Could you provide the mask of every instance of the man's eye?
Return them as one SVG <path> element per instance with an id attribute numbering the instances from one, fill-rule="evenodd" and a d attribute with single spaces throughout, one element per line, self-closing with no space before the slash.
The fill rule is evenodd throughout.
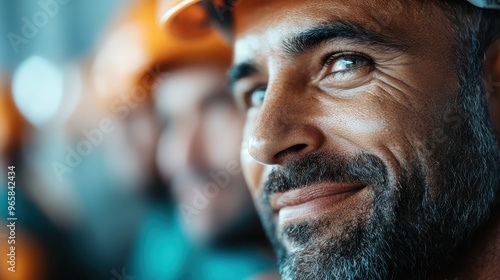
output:
<path id="1" fill-rule="evenodd" d="M 254 107 L 260 107 L 262 104 L 264 100 L 266 92 L 266 89 L 264 88 L 258 88 L 248 93 L 248 106 L 249 108 Z"/>
<path id="2" fill-rule="evenodd" d="M 337 72 L 341 72 L 350 70 L 358 68 L 364 66 L 368 64 L 367 60 L 361 57 L 345 57 L 339 59 L 333 63 L 332 68 L 332 72 L 336 73 Z"/>
<path id="3" fill-rule="evenodd" d="M 358 76 L 356 73 L 361 70 L 366 69 L 373 64 L 372 60 L 362 55 L 354 54 L 337 54 L 328 57 L 324 63 L 325 66 L 328 67 L 328 73 L 341 80 L 347 80 Z"/>

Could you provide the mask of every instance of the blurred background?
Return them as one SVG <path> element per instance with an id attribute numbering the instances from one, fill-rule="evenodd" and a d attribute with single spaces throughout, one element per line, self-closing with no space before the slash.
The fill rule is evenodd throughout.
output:
<path id="1" fill-rule="evenodd" d="M 243 118 L 227 90 L 226 71 L 231 59 L 231 49 L 210 26 L 203 8 L 196 1 L 164 0 L 22 0 L 18 1 L 0 0 L 0 249 L 1 256 L 0 279 L 114 279 L 118 280 L 193 279 L 278 279 L 274 257 L 254 209 L 239 166 L 239 156 Z"/>

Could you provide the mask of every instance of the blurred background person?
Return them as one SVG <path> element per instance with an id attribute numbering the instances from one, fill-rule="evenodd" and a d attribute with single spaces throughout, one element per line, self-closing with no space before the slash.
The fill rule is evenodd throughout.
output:
<path id="1" fill-rule="evenodd" d="M 231 50 L 213 29 L 203 30 L 205 39 L 192 42 L 189 23 L 192 18 L 205 14 L 202 7 L 192 1 L 170 1 L 158 3 L 157 11 L 166 10 L 164 29 L 160 29 L 151 9 L 151 15 L 142 17 L 142 33 L 146 40 L 129 43 L 139 45 L 149 54 L 150 63 L 143 72 L 143 82 L 154 81 L 152 96 L 163 127 L 157 150 L 157 163 L 163 179 L 169 183 L 173 204 L 167 208 L 157 205 L 151 208 L 150 216 L 145 221 L 132 262 L 134 275 L 141 279 L 251 279 L 271 279 L 277 276 L 274 258 L 271 252 L 245 185 L 239 166 L 240 135 L 243 128 L 243 120 L 226 88 L 226 71 L 231 59 Z M 211 189 L 207 191 L 207 185 L 211 185 Z M 199 32 L 197 27 L 191 31 Z"/>

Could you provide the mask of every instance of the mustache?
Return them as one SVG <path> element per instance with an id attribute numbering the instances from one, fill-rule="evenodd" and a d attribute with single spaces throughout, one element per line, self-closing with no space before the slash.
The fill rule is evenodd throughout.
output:
<path id="1" fill-rule="evenodd" d="M 360 182 L 367 185 L 376 186 L 382 186 L 386 184 L 386 169 L 381 159 L 373 155 L 364 153 L 350 157 L 343 157 L 330 153 L 322 152 L 320 153 L 312 153 L 290 161 L 286 166 L 277 168 L 271 171 L 264 186 L 264 195 L 268 198 L 275 193 L 284 192 L 305 187 L 312 184 L 331 183 L 355 183 Z"/>

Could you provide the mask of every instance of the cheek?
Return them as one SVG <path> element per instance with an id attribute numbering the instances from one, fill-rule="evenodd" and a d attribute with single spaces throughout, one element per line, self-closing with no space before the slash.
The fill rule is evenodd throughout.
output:
<path id="1" fill-rule="evenodd" d="M 388 122 L 393 122 L 396 117 L 388 108 L 389 106 L 375 96 L 369 93 L 368 87 L 359 91 L 350 98 L 331 98 L 330 96 L 322 94 L 316 98 L 316 105 L 311 107 L 310 115 L 313 114 L 315 118 L 309 121 L 315 124 L 323 133 L 326 139 L 324 142 L 322 149 L 337 154 L 342 154 L 347 156 L 351 156 L 365 152 L 373 154 L 376 147 L 381 143 L 388 140 L 388 136 L 390 135 Z"/>
<path id="2" fill-rule="evenodd" d="M 384 141 L 385 135 L 387 132 L 387 123 L 385 119 L 375 114 L 371 114 L 355 110 L 348 110 L 340 109 L 333 115 L 326 115 L 320 119 L 320 125 L 328 138 L 327 145 L 333 145 L 333 147 L 327 147 L 334 149 L 347 152 L 348 153 L 355 153 L 368 147 L 373 145 L 376 142 Z"/>
<path id="3" fill-rule="evenodd" d="M 328 150 L 349 155 L 358 154 L 362 152 L 372 154 L 382 159 L 388 168 L 388 172 L 396 176 L 401 167 L 421 156 L 425 149 L 425 141 L 436 122 L 436 110 L 431 110 L 432 106 L 415 106 L 417 101 L 411 100 L 411 96 L 416 96 L 415 92 L 398 90 L 392 85 L 377 83 L 373 83 L 363 89 L 360 94 L 355 94 L 352 98 L 346 99 L 319 98 L 320 107 L 315 110 L 318 117 L 317 122 L 328 139 L 324 148 Z"/>

